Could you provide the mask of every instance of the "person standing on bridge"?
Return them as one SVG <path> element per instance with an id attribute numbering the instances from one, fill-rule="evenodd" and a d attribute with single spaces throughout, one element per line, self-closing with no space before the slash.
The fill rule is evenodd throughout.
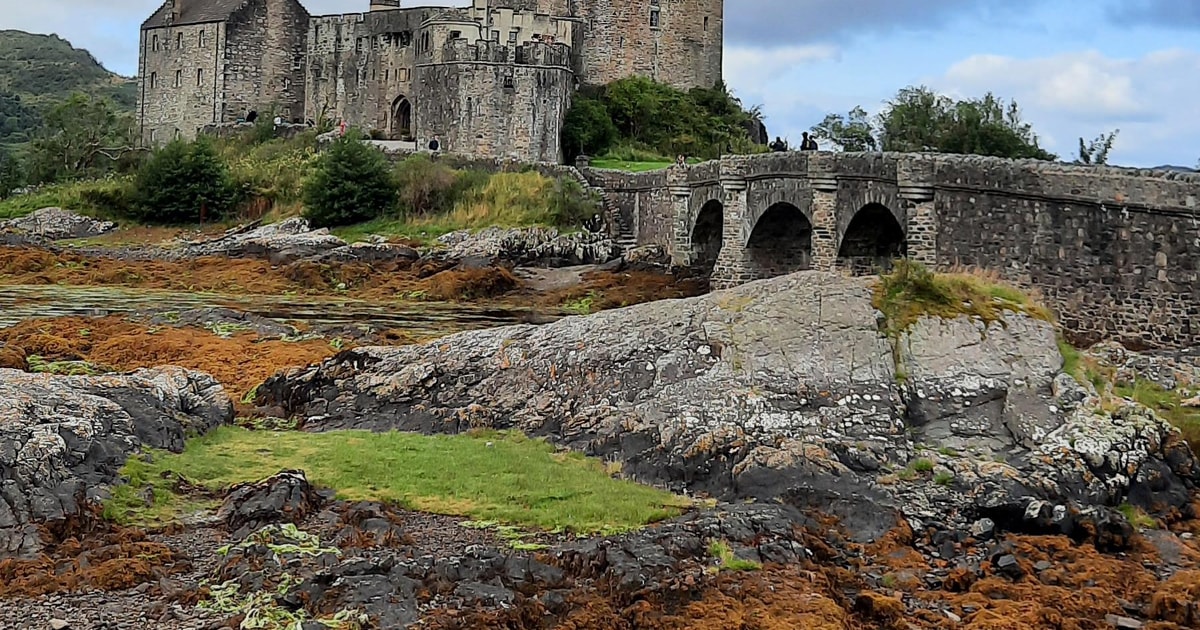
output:
<path id="1" fill-rule="evenodd" d="M 815 139 L 811 137 L 807 131 L 802 133 L 801 151 L 818 151 L 819 149 L 818 145 Z"/>

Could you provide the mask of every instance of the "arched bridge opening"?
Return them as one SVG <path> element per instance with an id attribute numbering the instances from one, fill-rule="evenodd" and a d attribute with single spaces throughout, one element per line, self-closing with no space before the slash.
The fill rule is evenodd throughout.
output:
<path id="1" fill-rule="evenodd" d="M 852 219 L 842 239 L 838 254 L 837 266 L 842 269 L 848 269 L 855 275 L 869 275 L 884 272 L 890 269 L 894 259 L 907 257 L 907 239 L 904 231 L 892 212 L 882 204 L 872 203 L 861 208 Z"/>
<path id="2" fill-rule="evenodd" d="M 712 272 L 724 243 L 723 231 L 724 219 L 724 206 L 720 201 L 710 200 L 701 208 L 691 235 L 691 241 L 693 257 L 693 265 L 707 274 Z"/>
<path id="3" fill-rule="evenodd" d="M 812 245 L 813 227 L 809 219 L 799 208 L 789 203 L 781 202 L 769 207 L 756 224 L 747 243 L 747 253 L 762 277 L 774 277 L 810 269 L 812 264 Z"/>

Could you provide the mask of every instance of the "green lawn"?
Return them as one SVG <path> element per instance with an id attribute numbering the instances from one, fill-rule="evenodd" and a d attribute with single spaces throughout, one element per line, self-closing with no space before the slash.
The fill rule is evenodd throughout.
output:
<path id="1" fill-rule="evenodd" d="M 648 162 L 628 161 L 612 159 L 595 159 L 590 162 L 591 166 L 598 169 L 620 170 L 630 172 L 643 172 L 664 169 L 673 165 L 672 161 L 656 162 Z"/>
<path id="2" fill-rule="evenodd" d="M 393 502 L 406 508 L 548 530 L 561 529 L 579 533 L 609 533 L 629 530 L 676 515 L 691 504 L 685 499 L 654 488 L 611 477 L 601 462 L 575 453 L 561 453 L 545 442 L 510 433 L 449 436 L 427 436 L 403 433 L 332 432 L 328 433 L 260 432 L 225 426 L 205 436 L 191 440 L 183 454 L 155 452 L 150 459 L 131 458 L 122 471 L 131 483 L 116 488 L 105 509 L 105 516 L 123 523 L 148 524 L 168 522 L 187 512 L 213 506 L 205 501 L 174 494 L 161 479 L 174 473 L 214 491 L 234 484 L 262 479 L 285 469 L 304 469 L 313 485 L 335 489 L 340 499 Z M 153 505 L 147 506 L 141 496 L 147 484 L 155 484 Z"/>

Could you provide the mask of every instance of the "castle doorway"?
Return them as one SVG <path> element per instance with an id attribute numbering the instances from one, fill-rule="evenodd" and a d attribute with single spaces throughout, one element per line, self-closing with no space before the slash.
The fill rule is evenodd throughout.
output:
<path id="1" fill-rule="evenodd" d="M 389 131 L 389 136 L 394 140 L 409 140 L 412 136 L 412 109 L 411 102 L 404 96 L 399 96 L 392 103 Z"/>

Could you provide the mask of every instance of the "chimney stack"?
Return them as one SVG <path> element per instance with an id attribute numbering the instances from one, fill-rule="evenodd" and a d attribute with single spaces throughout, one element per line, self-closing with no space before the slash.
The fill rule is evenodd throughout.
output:
<path id="1" fill-rule="evenodd" d="M 171 16 L 174 20 L 178 20 L 180 17 L 184 0 L 169 0 L 171 12 Z"/>

